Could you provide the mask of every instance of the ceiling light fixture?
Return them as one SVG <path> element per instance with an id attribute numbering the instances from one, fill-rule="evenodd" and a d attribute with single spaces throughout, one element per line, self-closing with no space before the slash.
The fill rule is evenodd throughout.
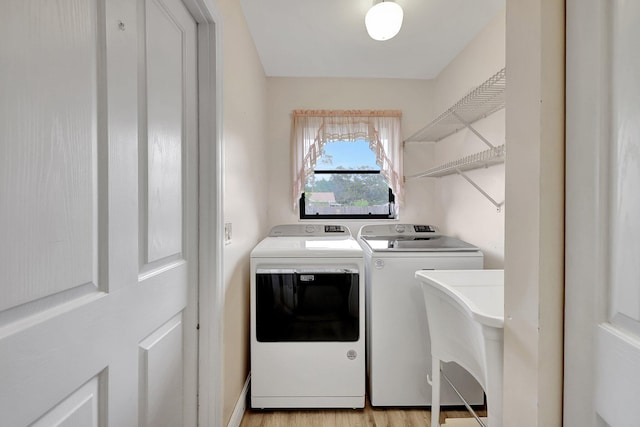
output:
<path id="1" fill-rule="evenodd" d="M 392 39 L 400 30 L 403 19 L 403 9 L 399 4 L 391 1 L 386 1 L 382 1 L 372 6 L 367 13 L 365 17 L 365 26 L 370 37 L 375 40 L 382 41 Z"/>

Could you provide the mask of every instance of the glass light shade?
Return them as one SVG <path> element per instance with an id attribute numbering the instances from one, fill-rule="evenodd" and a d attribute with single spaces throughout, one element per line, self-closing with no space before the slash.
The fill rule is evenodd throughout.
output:
<path id="1" fill-rule="evenodd" d="M 393 38 L 399 31 L 401 27 L 403 19 L 403 11 L 400 5 L 394 2 L 387 1 L 383 1 L 370 8 L 365 17 L 365 26 L 370 37 L 375 40 L 383 41 Z"/>

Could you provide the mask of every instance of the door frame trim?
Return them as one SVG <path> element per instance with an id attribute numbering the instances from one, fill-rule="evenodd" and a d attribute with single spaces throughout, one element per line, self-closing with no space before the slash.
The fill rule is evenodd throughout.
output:
<path id="1" fill-rule="evenodd" d="M 222 413 L 222 389 L 223 285 L 223 261 L 224 230 L 222 209 L 223 181 L 222 104 L 222 16 L 212 0 L 183 0 L 198 25 L 197 49 L 198 65 L 198 153 L 199 162 L 198 215 L 199 260 L 198 287 L 198 425 L 205 427 L 219 427 L 223 426 Z"/>
<path id="2" fill-rule="evenodd" d="M 595 426 L 597 422 L 595 394 L 596 376 L 596 362 L 595 345 L 596 325 L 606 319 L 607 295 L 598 284 L 606 280 L 604 257 L 606 250 L 605 240 L 607 199 L 606 180 L 606 148 L 599 142 L 607 130 L 603 120 L 583 120 L 584 116 L 603 118 L 603 103 L 607 96 L 604 77 L 600 74 L 602 70 L 592 64 L 605 64 L 606 54 L 604 19 L 604 3 L 597 0 L 568 0 L 566 18 L 566 163 L 565 218 L 565 293 L 564 378 L 563 419 L 566 425 Z"/>

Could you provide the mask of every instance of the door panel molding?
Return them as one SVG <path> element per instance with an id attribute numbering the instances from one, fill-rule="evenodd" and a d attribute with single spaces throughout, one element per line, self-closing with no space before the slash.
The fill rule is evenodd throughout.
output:
<path id="1" fill-rule="evenodd" d="M 0 311 L 12 308 L 91 283 L 99 285 L 98 268 L 101 239 L 99 235 L 97 190 L 99 165 L 97 125 L 99 120 L 98 92 L 104 74 L 99 52 L 104 49 L 104 37 L 99 21 L 104 18 L 102 0 L 79 2 L 49 2 L 36 15 L 24 1 L 12 0 L 2 6 L 6 12 L 0 20 L 0 36 L 7 40 L 21 40 L 2 52 L 3 57 L 10 58 L 0 86 L 3 102 L 0 112 L 6 125 L 2 127 L 0 150 L 0 189 L 3 207 L 0 211 L 0 233 L 6 243 L 0 246 L 0 268 L 7 283 L 0 301 Z M 60 40 L 75 47 L 71 49 L 61 48 Z"/>
<path id="2" fill-rule="evenodd" d="M 640 418 L 640 407 L 637 400 L 640 395 L 640 354 L 640 340 L 635 336 L 625 334 L 608 324 L 602 324 L 597 327 L 596 338 L 596 358 L 599 362 L 595 373 L 597 386 L 595 391 L 596 413 L 611 426 L 628 426 L 635 425 Z M 610 390 L 620 390 L 624 390 L 624 393 L 611 393 Z"/>
<path id="3" fill-rule="evenodd" d="M 91 427 L 97 427 L 105 424 L 100 421 L 100 415 L 105 412 L 104 404 L 106 400 L 102 392 L 104 389 L 104 375 L 100 374 L 90 380 L 53 408 L 49 412 L 29 426 L 32 427 L 47 427 L 51 426 L 68 427 L 84 426 Z"/>
<path id="4" fill-rule="evenodd" d="M 98 290 L 95 284 L 92 283 L 80 286 L 9 309 L 0 312 L 0 339 L 32 326 L 38 323 L 43 322 L 69 311 L 74 310 L 85 304 L 89 304 L 96 299 L 105 295 L 105 293 Z"/>
<path id="5" fill-rule="evenodd" d="M 139 344 L 140 352 L 139 385 L 139 414 L 140 426 L 148 426 L 152 427 L 160 425 L 175 426 L 181 425 L 183 421 L 183 392 L 184 387 L 183 364 L 183 329 L 182 314 L 180 313 L 156 330 Z"/>
<path id="6" fill-rule="evenodd" d="M 640 205 L 626 185 L 636 189 L 640 179 L 637 144 L 640 128 L 624 118 L 636 114 L 640 92 L 634 78 L 640 71 L 640 56 L 634 47 L 639 33 L 635 25 L 624 25 L 622 21 L 635 22 L 640 18 L 638 3 L 615 0 L 567 0 L 567 97 L 566 258 L 564 409 L 564 423 L 571 426 L 636 425 L 640 422 L 640 411 L 635 400 L 640 393 L 640 374 L 637 369 L 640 359 L 640 271 L 637 260 L 640 255 L 640 227 L 632 220 L 640 211 Z M 635 138 L 635 146 L 628 137 Z"/>
<path id="7" fill-rule="evenodd" d="M 607 36 L 610 47 L 606 69 L 610 90 L 610 110 L 609 117 L 610 125 L 609 184 L 610 256 L 610 279 L 612 287 L 609 318 L 612 323 L 616 323 L 617 314 L 623 315 L 627 322 L 635 321 L 635 330 L 640 329 L 640 231 L 640 224 L 637 219 L 640 215 L 640 199 L 630 196 L 636 193 L 640 182 L 640 126 L 637 121 L 640 114 L 640 90 L 637 84 L 637 79 L 640 72 L 640 57 L 637 53 L 637 41 L 640 36 L 637 26 L 640 15 L 640 7 L 637 2 L 607 1 Z"/>

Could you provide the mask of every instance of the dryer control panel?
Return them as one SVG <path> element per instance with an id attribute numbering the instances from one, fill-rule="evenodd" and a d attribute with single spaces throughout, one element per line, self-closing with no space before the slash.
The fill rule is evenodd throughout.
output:
<path id="1" fill-rule="evenodd" d="M 348 227 L 344 225 L 330 224 L 285 224 L 283 225 L 278 225 L 272 228 L 269 234 L 270 237 L 290 237 L 313 236 L 335 236 L 350 237 L 351 233 Z"/>

